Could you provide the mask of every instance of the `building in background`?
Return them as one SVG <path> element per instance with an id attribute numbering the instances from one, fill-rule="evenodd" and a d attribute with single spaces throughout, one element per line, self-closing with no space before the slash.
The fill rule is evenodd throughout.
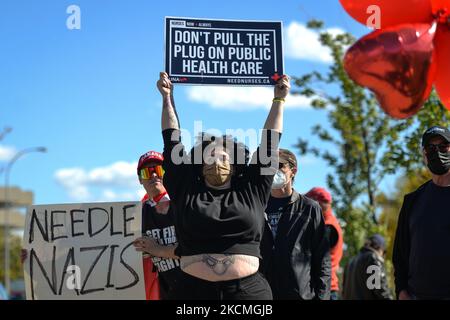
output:
<path id="1" fill-rule="evenodd" d="M 15 187 L 10 187 L 8 191 L 9 224 L 11 232 L 18 231 L 23 231 L 25 222 L 25 217 L 24 213 L 19 210 L 22 209 L 33 204 L 34 194 L 30 191 L 25 191 L 19 188 Z M 5 225 L 5 218 L 6 214 L 5 209 L 6 205 L 5 198 L 5 188 L 0 186 L 0 228 L 4 229 Z"/>

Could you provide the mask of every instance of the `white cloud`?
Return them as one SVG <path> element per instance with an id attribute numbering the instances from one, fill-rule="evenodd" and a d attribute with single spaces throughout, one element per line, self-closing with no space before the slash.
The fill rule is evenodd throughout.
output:
<path id="1" fill-rule="evenodd" d="M 136 178 L 136 170 L 137 162 L 131 163 L 121 161 L 113 164 L 109 166 L 105 167 L 96 168 L 90 171 L 88 175 L 88 180 L 94 184 L 99 185 L 108 185 L 127 186 L 134 185 Z"/>
<path id="2" fill-rule="evenodd" d="M 86 185 L 87 181 L 87 174 L 83 169 L 79 168 L 72 168 L 68 169 L 60 169 L 55 173 L 55 177 L 58 183 L 62 185 L 66 190 L 71 198 L 78 201 L 85 201 L 89 199 L 90 195 L 88 189 Z"/>
<path id="3" fill-rule="evenodd" d="M 187 91 L 188 99 L 195 102 L 209 104 L 212 108 L 240 111 L 259 109 L 269 109 L 273 98 L 273 88 L 261 87 L 238 87 L 216 86 L 191 86 Z M 309 108 L 311 100 L 302 96 L 294 95 L 289 95 L 286 100 L 286 108 Z"/>
<path id="4" fill-rule="evenodd" d="M 286 57 L 325 63 L 330 63 L 333 61 L 330 50 L 321 44 L 319 38 L 319 32 L 309 29 L 303 24 L 294 21 L 289 24 L 284 33 L 285 53 Z M 344 32 L 341 28 L 330 28 L 325 31 L 327 31 L 334 36 Z"/>
<path id="5" fill-rule="evenodd" d="M 14 147 L 4 146 L 5 145 L 0 145 L 0 161 L 9 161 L 16 153 L 17 152 L 15 148 Z"/>
<path id="6" fill-rule="evenodd" d="M 113 190 L 109 189 L 106 189 L 102 191 L 101 195 L 98 199 L 98 201 L 103 202 L 112 202 L 119 201 L 130 200 L 134 199 L 134 201 L 137 201 L 141 199 L 145 195 L 145 191 L 142 187 L 141 189 L 135 192 L 117 192 Z"/>
<path id="7" fill-rule="evenodd" d="M 82 168 L 65 168 L 57 170 L 54 175 L 56 180 L 67 192 L 69 197 L 77 201 L 123 201 L 140 199 L 143 193 L 142 189 L 139 184 L 136 174 L 136 162 L 131 163 L 120 161 L 107 166 L 95 168 L 90 170 L 86 170 Z"/>

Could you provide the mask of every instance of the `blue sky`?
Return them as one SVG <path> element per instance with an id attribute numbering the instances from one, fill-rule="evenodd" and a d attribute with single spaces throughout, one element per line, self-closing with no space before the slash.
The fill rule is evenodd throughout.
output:
<path id="1" fill-rule="evenodd" d="M 35 204 L 136 200 L 142 193 L 135 174 L 135 165 L 139 156 L 148 150 L 162 150 L 160 127 L 161 98 L 155 84 L 163 67 L 164 49 L 164 16 L 173 16 L 243 20 L 271 20 L 284 22 L 285 73 L 298 76 L 313 70 L 325 71 L 329 65 L 329 57 L 325 49 L 318 45 L 316 35 L 303 27 L 310 18 L 322 19 L 329 28 L 345 30 L 359 36 L 370 31 L 352 20 L 341 7 L 338 0 L 304 1 L 261 1 L 157 1 L 43 0 L 35 1 L 3 0 L 0 15 L 0 39 L 1 43 L 0 76 L 0 131 L 6 126 L 14 129 L 0 141 L 0 169 L 14 153 L 27 147 L 44 146 L 48 148 L 47 154 L 31 153 L 18 160 L 11 172 L 11 184 L 35 192 Z M 175 97 L 182 127 L 193 133 L 195 121 L 202 121 L 203 129 L 259 129 L 263 126 L 271 101 L 271 95 L 266 88 L 239 88 L 176 86 Z M 325 112 L 312 110 L 304 99 L 291 97 L 286 113 L 281 147 L 291 148 L 300 136 L 323 148 L 329 147 L 311 135 L 311 127 L 318 123 L 326 123 Z M 329 170 L 322 161 L 309 157 L 299 157 L 300 168 L 294 187 L 304 193 L 314 186 L 325 186 L 325 177 Z M 70 30 L 66 28 L 67 7 L 73 4 L 81 8 L 81 30 Z"/>

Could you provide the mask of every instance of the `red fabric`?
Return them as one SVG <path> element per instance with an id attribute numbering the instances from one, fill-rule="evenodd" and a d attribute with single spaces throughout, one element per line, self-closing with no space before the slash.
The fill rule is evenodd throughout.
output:
<path id="1" fill-rule="evenodd" d="M 157 203 L 166 195 L 167 195 L 167 192 L 162 192 L 162 193 L 158 195 L 153 198 L 153 201 Z"/>
<path id="2" fill-rule="evenodd" d="M 331 263 L 332 270 L 331 279 L 331 291 L 339 291 L 339 281 L 337 275 L 337 270 L 338 272 L 340 262 L 343 255 L 343 233 L 338 221 L 336 217 L 332 213 L 330 209 L 328 212 L 324 213 L 325 224 L 333 226 L 336 230 L 338 234 L 338 242 L 334 247 L 330 249 Z"/>
<path id="3" fill-rule="evenodd" d="M 157 272 L 153 272 L 153 265 L 152 261 L 150 257 L 144 257 L 143 259 L 144 279 L 146 296 L 146 300 L 160 300 L 160 290 L 159 285 L 158 274 Z"/>
<path id="4" fill-rule="evenodd" d="M 165 196 L 168 194 L 166 191 L 165 191 L 160 194 L 154 197 L 152 200 L 157 203 Z M 145 194 L 143 198 L 141 200 L 142 204 L 143 203 L 150 199 L 149 198 L 148 194 Z"/>
<path id="5" fill-rule="evenodd" d="M 332 198 L 331 195 L 326 189 L 318 187 L 314 187 L 316 188 L 312 188 L 306 195 L 305 193 L 306 196 L 315 200 L 319 202 L 331 203 L 332 202 Z"/>
<path id="6" fill-rule="evenodd" d="M 144 257 L 143 260 L 144 279 L 146 296 L 146 300 L 160 300 L 160 292 L 158 274 L 157 272 L 153 272 L 154 267 L 152 261 L 150 257 Z M 145 196 L 140 200 L 143 202 L 147 201 L 149 197 L 146 193 Z"/>

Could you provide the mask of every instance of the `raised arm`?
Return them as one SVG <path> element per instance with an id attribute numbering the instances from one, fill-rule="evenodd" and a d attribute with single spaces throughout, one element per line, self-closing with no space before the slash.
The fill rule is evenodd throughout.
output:
<path id="1" fill-rule="evenodd" d="M 273 130 L 281 133 L 283 129 L 283 115 L 285 99 L 290 91 L 290 79 L 288 76 L 284 75 L 278 82 L 275 86 L 274 91 L 274 97 L 272 105 L 264 126 L 264 129 L 269 130 Z"/>
<path id="2" fill-rule="evenodd" d="M 162 96 L 163 105 L 162 110 L 161 126 L 163 131 L 167 129 L 178 129 L 180 128 L 178 116 L 177 114 L 173 97 L 173 85 L 169 79 L 167 73 L 161 71 L 160 78 L 157 83 L 158 90 L 159 90 Z"/>
<path id="3" fill-rule="evenodd" d="M 260 146 L 253 156 L 251 163 L 254 164 L 258 164 L 262 167 L 266 167 L 260 173 L 265 177 L 273 176 L 278 168 L 278 147 L 283 127 L 283 116 L 285 99 L 290 91 L 290 78 L 284 74 L 278 81 L 274 88 L 274 97 L 271 108 L 265 123 L 261 140 Z M 268 188 L 272 184 L 272 179 L 266 179 Z"/>

